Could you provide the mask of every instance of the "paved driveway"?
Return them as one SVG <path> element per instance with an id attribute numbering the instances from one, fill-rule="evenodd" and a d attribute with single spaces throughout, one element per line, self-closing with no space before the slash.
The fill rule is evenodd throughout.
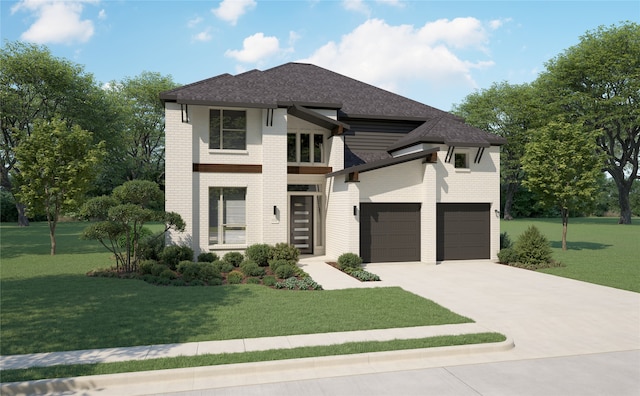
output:
<path id="1" fill-rule="evenodd" d="M 414 293 L 432 300 L 458 313 L 473 318 L 478 324 L 512 337 L 516 345 L 513 350 L 492 358 L 498 360 L 564 356 L 640 349 L 640 294 L 497 264 L 486 261 L 448 261 L 435 266 L 418 263 L 400 263 L 368 264 L 367 269 L 379 275 L 383 280 L 380 285 L 396 285 Z"/>

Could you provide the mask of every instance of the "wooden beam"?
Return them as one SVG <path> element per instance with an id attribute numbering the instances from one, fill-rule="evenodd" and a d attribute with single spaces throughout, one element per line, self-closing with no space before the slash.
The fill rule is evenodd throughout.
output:
<path id="1" fill-rule="evenodd" d="M 193 172 L 214 173 L 262 173 L 262 165 L 231 164 L 203 164 L 193 163 Z"/>
<path id="2" fill-rule="evenodd" d="M 306 166 L 287 166 L 287 174 L 304 174 L 311 175 L 316 174 L 323 175 L 332 172 L 332 167 L 307 166 Z"/>

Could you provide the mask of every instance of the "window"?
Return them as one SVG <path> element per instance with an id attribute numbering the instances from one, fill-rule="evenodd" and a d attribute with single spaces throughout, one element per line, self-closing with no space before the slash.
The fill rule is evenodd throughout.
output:
<path id="1" fill-rule="evenodd" d="M 209 244 L 213 245 L 220 244 L 246 244 L 246 188 L 225 188 L 211 187 L 209 190 Z"/>
<path id="2" fill-rule="evenodd" d="M 457 168 L 469 168 L 467 158 L 467 153 L 455 153 L 454 158 L 454 167 Z"/>
<path id="3" fill-rule="evenodd" d="M 216 149 L 241 150 L 246 150 L 246 112 L 241 110 L 232 110 L 210 109 L 210 116 L 209 139 L 209 149 Z"/>
<path id="4" fill-rule="evenodd" d="M 324 134 L 306 133 L 287 133 L 287 161 L 293 163 L 324 163 Z"/>

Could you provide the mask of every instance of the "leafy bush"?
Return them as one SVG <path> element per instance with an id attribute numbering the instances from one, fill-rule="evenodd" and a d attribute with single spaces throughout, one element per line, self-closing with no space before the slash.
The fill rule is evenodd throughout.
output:
<path id="1" fill-rule="evenodd" d="M 223 284 L 223 282 L 222 278 L 214 278 L 210 281 L 209 282 L 209 286 L 218 286 Z"/>
<path id="2" fill-rule="evenodd" d="M 261 282 L 260 278 L 254 277 L 249 277 L 251 278 L 247 278 L 246 283 L 249 284 L 260 284 Z"/>
<path id="3" fill-rule="evenodd" d="M 169 269 L 167 266 L 161 263 L 156 263 L 151 267 L 151 271 L 150 274 L 154 276 L 158 276 L 167 269 Z"/>
<path id="4" fill-rule="evenodd" d="M 159 261 L 163 250 L 165 247 L 164 236 L 164 232 L 154 234 L 145 236 L 139 239 L 139 252 L 141 259 L 152 260 Z"/>
<path id="5" fill-rule="evenodd" d="M 161 261 L 165 263 L 170 269 L 175 270 L 180 261 L 193 260 L 194 252 L 189 246 L 173 245 L 169 246 L 165 247 L 161 254 Z"/>
<path id="6" fill-rule="evenodd" d="M 271 249 L 271 253 L 269 263 L 274 260 L 285 260 L 294 265 L 298 263 L 299 257 L 299 250 L 292 245 L 285 243 L 278 243 Z"/>
<path id="7" fill-rule="evenodd" d="M 17 222 L 18 218 L 18 212 L 16 206 L 15 201 L 11 193 L 3 189 L 0 189 L 0 222 Z"/>
<path id="8" fill-rule="evenodd" d="M 205 281 L 211 285 L 216 279 L 221 281 L 222 277 L 220 272 L 213 263 L 206 262 L 196 263 L 199 270 L 199 279 Z"/>
<path id="9" fill-rule="evenodd" d="M 227 276 L 227 282 L 230 284 L 240 284 L 244 278 L 244 274 L 241 272 L 237 270 L 232 270 Z"/>
<path id="10" fill-rule="evenodd" d="M 161 272 L 158 276 L 161 278 L 166 279 L 170 279 L 170 280 L 178 278 L 175 272 L 167 268 L 165 270 Z"/>
<path id="11" fill-rule="evenodd" d="M 206 286 L 206 283 L 203 281 L 198 279 L 192 280 L 194 281 L 189 282 L 189 286 Z"/>
<path id="12" fill-rule="evenodd" d="M 253 260 L 256 264 L 262 267 L 268 266 L 268 262 L 271 257 L 272 251 L 272 247 L 267 244 L 255 244 L 248 247 L 245 252 L 245 256 L 249 259 Z"/>
<path id="13" fill-rule="evenodd" d="M 154 233 L 150 229 L 146 227 L 142 227 L 139 231 L 137 237 L 138 235 L 138 241 L 149 238 L 153 237 Z M 127 235 L 122 233 L 117 240 L 118 246 L 122 248 L 126 248 L 127 244 Z M 129 237 L 129 245 L 131 253 L 133 254 L 135 239 L 132 233 Z"/>
<path id="14" fill-rule="evenodd" d="M 506 264 L 515 263 L 519 261 L 519 259 L 518 255 L 514 249 L 509 247 L 510 248 L 503 248 L 503 249 L 499 251 L 497 255 L 500 263 Z"/>
<path id="15" fill-rule="evenodd" d="M 247 276 L 263 276 L 265 273 L 265 269 L 262 267 L 258 266 L 258 264 L 248 258 L 241 263 L 240 268 L 243 273 Z"/>
<path id="16" fill-rule="evenodd" d="M 213 279 L 222 279 L 219 269 L 213 263 L 205 262 L 201 262 L 181 261 L 177 269 L 185 281 L 190 283 L 194 280 L 199 280 L 210 284 Z"/>
<path id="17" fill-rule="evenodd" d="M 177 279 L 173 279 L 171 283 L 172 286 L 177 286 L 179 287 L 186 286 L 186 282 L 181 278 L 175 278 Z"/>
<path id="18" fill-rule="evenodd" d="M 156 264 L 157 266 L 158 262 L 154 260 L 145 260 L 140 263 L 138 267 L 139 273 L 143 275 L 150 274 L 152 273 L 152 269 Z"/>
<path id="19" fill-rule="evenodd" d="M 232 264 L 225 261 L 216 261 L 212 264 L 222 273 L 227 273 L 231 271 L 235 268 Z"/>
<path id="20" fill-rule="evenodd" d="M 358 269 L 359 270 L 354 270 L 350 272 L 350 275 L 357 279 L 361 281 L 380 281 L 380 279 L 378 275 L 369 272 L 364 270 Z"/>
<path id="21" fill-rule="evenodd" d="M 244 258 L 242 254 L 238 252 L 227 252 L 223 257 L 223 261 L 224 261 L 231 264 L 235 267 L 239 267 L 239 266 L 242 262 Z"/>
<path id="22" fill-rule="evenodd" d="M 218 260 L 218 256 L 215 253 L 211 252 L 203 252 L 198 255 L 197 260 L 199 262 L 207 262 L 212 263 Z"/>
<path id="23" fill-rule="evenodd" d="M 291 265 L 291 263 L 287 260 L 281 259 L 278 259 L 274 260 L 270 260 L 269 265 L 270 270 L 275 273 L 278 267 L 285 265 Z"/>
<path id="24" fill-rule="evenodd" d="M 501 251 L 503 249 L 511 248 L 513 244 L 510 237 L 509 236 L 506 232 L 504 232 L 500 234 L 500 247 Z"/>
<path id="25" fill-rule="evenodd" d="M 550 263 L 552 260 L 552 253 L 550 245 L 548 241 L 535 226 L 529 226 L 524 233 L 520 235 L 514 247 L 514 249 L 518 256 L 518 262 L 530 266 L 542 265 Z"/>
<path id="26" fill-rule="evenodd" d="M 265 286 L 272 287 L 277 283 L 275 276 L 271 275 L 266 275 L 262 280 L 262 281 Z"/>
<path id="27" fill-rule="evenodd" d="M 281 279 L 285 279 L 291 277 L 296 274 L 295 268 L 293 265 L 289 264 L 284 264 L 286 265 L 281 265 L 277 267 L 275 271 L 274 271 L 277 277 Z"/>
<path id="28" fill-rule="evenodd" d="M 190 283 L 192 281 L 200 278 L 200 269 L 197 263 L 187 260 L 180 262 L 177 267 L 177 271 L 182 275 L 182 279 L 186 282 Z"/>
<path id="29" fill-rule="evenodd" d="M 337 264 L 339 269 L 344 270 L 348 268 L 352 268 L 355 269 L 360 268 L 362 263 L 362 259 L 357 255 L 353 253 L 345 253 L 340 255 L 338 259 Z"/>

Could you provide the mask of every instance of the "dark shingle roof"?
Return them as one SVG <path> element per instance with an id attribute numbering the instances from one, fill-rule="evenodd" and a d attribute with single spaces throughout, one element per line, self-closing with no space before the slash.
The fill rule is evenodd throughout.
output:
<path id="1" fill-rule="evenodd" d="M 338 108 L 344 116 L 355 118 L 408 119 L 425 120 L 440 116 L 455 117 L 446 112 L 348 77 L 314 65 L 298 63 L 288 63 L 264 71 L 254 70 L 234 76 L 225 74 L 164 92 L 159 96 L 162 100 L 188 104 L 219 105 L 249 107 L 267 107 L 272 108 L 296 105 L 313 108 Z"/>
<path id="2" fill-rule="evenodd" d="M 491 145 L 500 145 L 506 143 L 506 139 L 471 126 L 450 117 L 439 117 L 427 121 L 394 143 L 392 146 L 388 147 L 389 152 L 397 150 L 421 143 L 443 143 L 449 146 L 468 147 L 487 147 Z"/>

